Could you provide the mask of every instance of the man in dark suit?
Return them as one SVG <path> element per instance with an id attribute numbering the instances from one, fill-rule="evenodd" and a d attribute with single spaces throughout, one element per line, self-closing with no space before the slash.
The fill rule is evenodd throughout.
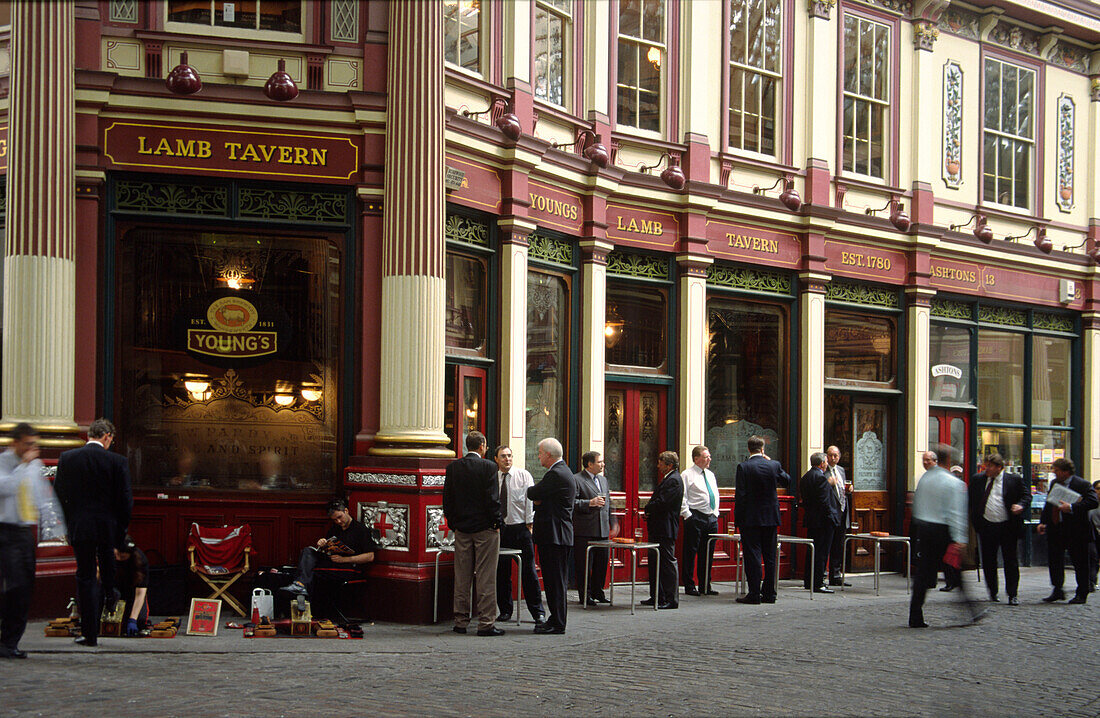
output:
<path id="1" fill-rule="evenodd" d="M 970 518 L 979 538 L 980 556 L 991 602 L 998 602 L 997 554 L 999 549 L 1004 563 L 1005 587 L 1009 605 L 1018 605 L 1017 592 L 1019 577 L 1017 554 L 1017 543 L 1024 531 L 1024 510 L 1030 506 L 1031 496 L 1029 488 L 1022 476 L 1005 472 L 1003 458 L 996 452 L 986 456 L 982 471 L 972 477 L 969 484 L 969 508 Z"/>
<path id="2" fill-rule="evenodd" d="M 839 462 L 842 454 L 836 445 L 827 447 L 826 454 L 828 464 L 825 470 L 825 475 L 834 491 L 837 495 L 841 513 L 841 524 L 834 532 L 829 554 L 828 568 L 830 585 L 835 586 L 847 585 L 842 578 L 845 536 L 851 524 L 851 509 L 850 504 L 854 486 L 847 480 L 845 469 Z"/>
<path id="3" fill-rule="evenodd" d="M 678 470 L 679 462 L 678 455 L 671 451 L 664 451 L 658 456 L 657 465 L 658 475 L 662 477 L 645 508 L 649 541 L 658 543 L 658 567 L 650 566 L 649 573 L 651 597 L 642 605 L 652 605 L 655 600 L 659 609 L 678 609 L 679 578 L 675 550 L 684 490 L 683 481 Z M 660 592 L 657 591 L 657 574 L 660 570 Z"/>
<path id="4" fill-rule="evenodd" d="M 1049 573 L 1053 589 L 1051 594 L 1042 600 L 1048 603 L 1066 598 L 1063 590 L 1064 574 L 1064 554 L 1068 549 L 1075 570 L 1076 584 L 1076 595 L 1067 603 L 1086 604 L 1089 588 L 1087 544 L 1092 540 L 1092 526 L 1088 517 L 1089 512 L 1098 507 L 1098 497 L 1090 484 L 1081 477 L 1076 475 L 1074 463 L 1068 459 L 1063 458 L 1054 460 L 1052 467 L 1056 480 L 1050 487 L 1050 491 L 1060 485 L 1081 495 L 1075 502 L 1060 501 L 1056 506 L 1048 501 L 1043 508 L 1037 532 L 1047 536 Z"/>
<path id="5" fill-rule="evenodd" d="M 586 600 L 589 605 L 609 602 L 603 590 L 606 579 L 610 552 L 605 548 L 592 548 L 589 560 L 589 571 L 585 582 L 585 567 L 587 547 L 591 541 L 608 540 L 610 528 L 610 512 L 609 489 L 606 478 L 602 476 L 604 462 L 599 452 L 590 451 L 581 456 L 583 469 L 573 475 L 576 486 L 573 515 L 574 541 L 573 549 L 574 559 L 574 573 L 580 602 Z"/>
<path id="6" fill-rule="evenodd" d="M 538 455 L 540 464 L 547 469 L 541 481 L 528 489 L 527 495 L 535 504 L 533 531 L 534 540 L 538 548 L 548 608 L 550 615 L 544 623 L 535 627 L 533 632 L 539 634 L 564 634 L 566 625 L 568 568 L 574 539 L 573 526 L 573 512 L 576 495 L 576 485 L 571 471 L 562 459 L 563 450 L 560 441 L 547 437 L 538 443 Z"/>
<path id="7" fill-rule="evenodd" d="M 470 591 L 472 578 L 476 575 L 475 594 L 479 636 L 501 636 L 505 632 L 494 625 L 497 615 L 496 592 L 496 570 L 499 552 L 501 513 L 495 463 L 482 458 L 488 446 L 485 436 L 478 431 L 470 431 L 465 441 L 468 452 L 464 457 L 449 464 L 446 470 L 442 501 L 444 515 L 455 535 L 454 552 L 454 632 L 464 634 L 471 619 Z"/>
<path id="8" fill-rule="evenodd" d="M 825 584 L 825 570 L 835 532 L 840 530 L 841 522 L 841 509 L 835 485 L 826 478 L 827 458 L 825 454 L 818 452 L 810 457 L 811 468 L 801 477 L 799 486 L 800 502 L 803 514 L 803 523 L 814 543 L 814 561 L 811 567 L 807 561 L 804 579 L 804 588 L 823 593 L 834 593 Z"/>
<path id="9" fill-rule="evenodd" d="M 756 435 L 748 439 L 749 458 L 738 465 L 735 480 L 734 514 L 735 524 L 740 532 L 749 592 L 746 596 L 738 597 L 736 602 L 751 604 L 774 603 L 776 599 L 776 572 L 777 528 L 780 522 L 777 486 L 790 487 L 790 478 L 778 462 L 763 454 L 764 440 Z M 763 560 L 763 586 L 761 582 L 761 564 Z"/>
<path id="10" fill-rule="evenodd" d="M 100 614 L 105 600 L 112 603 L 120 596 L 115 586 L 116 568 L 114 554 L 126 537 L 132 510 L 132 498 L 129 473 L 125 457 L 108 451 L 115 437 L 115 428 L 110 421 L 100 418 L 92 423 L 88 431 L 89 440 L 84 447 L 67 451 L 60 456 L 55 479 L 55 490 L 65 515 L 69 537 L 77 564 L 76 574 L 82 635 L 75 640 L 77 644 L 93 648 L 98 642 Z"/>

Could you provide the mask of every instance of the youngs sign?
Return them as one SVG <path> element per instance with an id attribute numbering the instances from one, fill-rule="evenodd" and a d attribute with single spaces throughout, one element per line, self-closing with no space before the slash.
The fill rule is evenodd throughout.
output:
<path id="1" fill-rule="evenodd" d="M 288 346 L 291 331 L 289 318 L 280 306 L 261 295 L 232 290 L 219 290 L 190 301 L 176 316 L 176 325 L 179 338 L 188 354 L 206 363 L 227 368 L 237 368 L 263 363 L 275 357 Z"/>

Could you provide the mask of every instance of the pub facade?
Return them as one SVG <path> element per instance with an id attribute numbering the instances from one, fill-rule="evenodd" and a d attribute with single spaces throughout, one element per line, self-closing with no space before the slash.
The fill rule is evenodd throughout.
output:
<path id="1" fill-rule="evenodd" d="M 512 448 L 516 463 L 541 476 L 534 446 L 547 435 L 561 439 L 572 468 L 588 449 L 603 453 L 620 535 L 645 538 L 643 507 L 656 479 L 656 454 L 707 444 L 721 491 L 721 530 L 733 530 L 734 471 L 755 434 L 797 479 L 812 453 L 836 444 L 854 487 L 853 520 L 861 530 L 908 531 L 907 506 L 930 444 L 948 443 L 968 475 L 991 450 L 1040 488 L 1054 458 L 1071 457 L 1090 480 L 1100 462 L 1095 268 L 1100 101 L 1100 15 L 1082 3 L 851 2 L 619 0 L 385 2 L 80 0 L 10 8 L 8 52 L 3 379 L 3 422 L 39 423 L 55 453 L 81 442 L 81 430 L 100 414 L 115 421 L 136 491 L 133 537 L 168 564 L 181 563 L 190 523 L 251 524 L 259 563 L 283 564 L 325 529 L 324 500 L 342 493 L 383 538 L 369 598 L 375 617 L 424 622 L 431 614 L 436 555 L 451 537 L 440 507 L 444 468 L 473 428 Z M 63 547 L 42 545 L 43 571 L 65 574 Z M 800 531 L 791 493 L 781 497 L 784 534 Z M 73 60 L 53 62 L 33 50 L 45 43 Z M 733 559 L 719 551 L 715 571 L 731 578 Z M 49 79 L 44 97 L 26 89 L 38 77 Z M 852 565 L 869 568 L 872 556 L 856 552 Z"/>

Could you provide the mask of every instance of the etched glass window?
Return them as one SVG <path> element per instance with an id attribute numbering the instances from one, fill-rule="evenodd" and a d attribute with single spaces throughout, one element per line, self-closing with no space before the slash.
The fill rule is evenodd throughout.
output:
<path id="1" fill-rule="evenodd" d="M 537 479 L 546 471 L 538 462 L 537 445 L 543 438 L 554 437 L 567 446 L 569 379 L 568 365 L 570 329 L 569 322 L 569 277 L 529 270 L 527 282 L 527 371 L 526 394 L 526 467 Z"/>
<path id="2" fill-rule="evenodd" d="M 534 26 L 534 91 L 535 97 L 560 106 L 565 106 L 568 92 L 570 40 L 572 35 L 571 0 L 536 0 Z"/>
<path id="3" fill-rule="evenodd" d="M 617 51 L 617 122 L 621 125 L 656 132 L 661 130 L 662 78 L 667 51 L 665 44 L 665 0 L 621 0 L 619 7 L 619 29 Z"/>
<path id="4" fill-rule="evenodd" d="M 302 33 L 302 0 L 167 0 L 167 20 L 173 22 L 220 27 L 293 33 Z"/>
<path id="5" fill-rule="evenodd" d="M 139 19 L 137 0 L 112 0 L 109 4 L 109 18 L 111 22 L 137 23 Z"/>
<path id="6" fill-rule="evenodd" d="M 443 0 L 444 32 L 444 57 L 447 62 L 477 73 L 481 72 L 481 45 L 480 41 L 481 31 L 481 0 Z"/>
<path id="7" fill-rule="evenodd" d="M 335 41 L 356 42 L 359 38 L 359 0 L 330 0 L 331 18 L 331 39 Z"/>
<path id="8" fill-rule="evenodd" d="M 730 57 L 729 92 L 729 133 L 728 140 L 730 147 L 774 156 L 776 152 L 776 134 L 777 106 L 780 90 L 783 51 L 781 28 L 781 6 L 779 0 L 731 0 L 729 36 Z"/>
<path id="9" fill-rule="evenodd" d="M 930 329 L 929 358 L 931 370 L 929 393 L 930 402 L 969 403 L 972 399 L 970 376 L 970 345 L 972 330 L 967 328 L 941 325 L 932 325 Z"/>
<path id="10" fill-rule="evenodd" d="M 890 26 L 850 14 L 844 16 L 843 63 L 843 150 L 842 169 L 846 171 L 881 179 L 885 172 L 886 128 L 889 106 Z"/>
<path id="11" fill-rule="evenodd" d="M 986 59 L 984 67 L 983 166 L 983 201 L 1027 209 L 1030 205 L 1034 125 L 1033 118 L 1035 75 L 1034 71 L 992 59 Z"/>

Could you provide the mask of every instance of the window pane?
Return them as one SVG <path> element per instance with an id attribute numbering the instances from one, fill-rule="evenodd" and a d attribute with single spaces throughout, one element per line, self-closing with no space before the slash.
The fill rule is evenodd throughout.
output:
<path id="1" fill-rule="evenodd" d="M 860 39 L 858 73 L 859 71 L 859 93 L 865 96 L 872 96 L 873 90 L 872 82 L 873 78 L 874 42 L 874 25 L 868 22 L 860 21 Z"/>
<path id="2" fill-rule="evenodd" d="M 449 252 L 446 257 L 446 296 L 447 300 L 445 332 L 446 346 L 468 349 L 483 349 L 485 341 L 486 311 L 486 269 L 484 260 L 454 254 Z"/>
<path id="3" fill-rule="evenodd" d="M 218 26 L 253 29 L 257 29 L 256 0 L 231 0 L 227 2 L 220 0 L 215 0 L 214 7 L 214 24 Z"/>
<path id="4" fill-rule="evenodd" d="M 930 329 L 930 342 L 929 359 L 931 370 L 929 394 L 930 402 L 955 402 L 968 403 L 972 400 L 970 381 L 970 347 L 971 329 L 939 325 L 932 325 Z"/>
<path id="5" fill-rule="evenodd" d="M 999 453 L 1004 460 L 1006 471 L 1023 475 L 1024 455 L 1024 433 L 1022 429 L 978 426 L 978 458 L 980 462 L 989 453 Z"/>
<path id="6" fill-rule="evenodd" d="M 1055 479 L 1052 464 L 1054 460 L 1069 457 L 1069 448 L 1070 432 L 1066 431 L 1046 430 L 1032 430 L 1031 437 L 1030 457 L 1031 461 L 1031 491 L 1045 494 L 1048 490 L 1050 482 Z M 1042 510 L 1037 508 L 1033 513 L 1038 514 Z"/>
<path id="7" fill-rule="evenodd" d="M 533 54 L 534 58 L 534 74 L 535 78 L 534 93 L 535 97 L 546 100 L 550 94 L 548 73 L 549 69 L 549 14 L 540 8 L 536 8 L 534 22 Z"/>
<path id="8" fill-rule="evenodd" d="M 568 297 L 566 281 L 560 277 L 528 271 L 526 424 L 526 469 L 539 478 L 546 470 L 538 463 L 537 444 L 542 438 L 551 437 L 558 438 L 564 445 L 568 439 L 566 431 L 568 374 L 567 367 L 569 327 Z"/>
<path id="9" fill-rule="evenodd" d="M 1029 204 L 1030 170 L 1030 146 L 1022 142 L 1017 141 L 1012 143 L 1014 147 L 1014 193 L 1012 204 L 1017 207 L 1027 208 Z"/>
<path id="10" fill-rule="evenodd" d="M 1069 339 L 1040 336 L 1033 336 L 1032 371 L 1032 424 L 1044 426 L 1070 426 L 1071 390 L 1071 343 Z"/>
<path id="11" fill-rule="evenodd" d="M 869 142 L 870 130 L 870 107 L 868 103 L 863 101 L 856 101 L 856 156 L 855 161 L 856 171 L 862 174 L 869 174 L 870 160 Z"/>
<path id="12" fill-rule="evenodd" d="M 998 176 L 999 176 L 997 201 L 1003 204 L 1011 204 L 1013 200 L 1011 183 L 1012 175 L 1012 169 L 1014 165 L 1013 146 L 1011 142 L 1003 138 L 998 145 Z"/>
<path id="13" fill-rule="evenodd" d="M 787 330 L 783 309 L 766 305 L 722 299 L 711 299 L 708 308 L 710 343 L 707 355 L 706 390 L 706 443 L 713 457 L 711 468 L 715 473 L 719 485 L 733 487 L 736 465 L 748 456 L 747 439 L 754 434 L 766 437 L 769 456 L 783 456 L 785 449 L 781 444 L 785 424 L 784 395 L 788 357 L 784 340 Z"/>
<path id="14" fill-rule="evenodd" d="M 659 291 L 619 286 L 609 281 L 607 291 L 606 324 L 605 329 L 606 349 L 605 360 L 608 364 L 656 368 L 664 366 L 667 360 L 666 319 L 667 315 L 665 295 Z"/>
<path id="15" fill-rule="evenodd" d="M 639 88 L 653 93 L 660 93 L 661 73 L 660 68 L 662 63 L 663 53 L 658 49 L 650 46 L 645 52 L 645 56 L 639 64 Z"/>
<path id="16" fill-rule="evenodd" d="M 657 132 L 660 130 L 660 99 L 659 95 L 645 92 L 638 92 L 639 97 L 638 128 Z"/>
<path id="17" fill-rule="evenodd" d="M 855 122 L 854 101 L 851 97 L 844 97 L 844 118 L 843 122 L 844 134 L 843 169 L 847 171 L 854 171 L 854 126 Z"/>
<path id="18" fill-rule="evenodd" d="M 620 0 L 619 28 L 619 34 L 634 37 L 641 37 L 641 10 L 642 0 Z"/>
<path id="19" fill-rule="evenodd" d="M 744 117 L 745 149 L 758 152 L 759 147 L 758 140 L 760 130 L 758 112 L 760 97 L 760 76 L 754 73 L 748 75 L 745 90 L 745 113 Z"/>
<path id="20" fill-rule="evenodd" d="M 750 17 L 748 29 L 748 39 L 749 45 L 746 59 L 746 63 L 753 67 L 758 68 L 762 67 L 764 63 L 764 34 L 761 25 L 761 15 L 754 12 Z"/>
<path id="21" fill-rule="evenodd" d="M 889 63 L 889 28 L 883 25 L 875 24 L 874 81 L 874 98 L 884 101 L 888 99 Z"/>
<path id="22" fill-rule="evenodd" d="M 858 88 L 858 31 L 858 24 L 853 16 L 846 16 L 844 26 L 844 92 L 856 92 Z"/>
<path id="23" fill-rule="evenodd" d="M 480 0 L 469 0 L 469 3 L 461 2 L 459 14 L 460 28 L 460 38 L 459 49 L 461 66 L 477 73 L 480 69 Z"/>
<path id="24" fill-rule="evenodd" d="M 211 25 L 211 2 L 196 2 L 192 0 L 168 0 L 167 15 L 168 21 L 198 24 L 207 26 Z"/>
<path id="25" fill-rule="evenodd" d="M 1018 134 L 1028 138 L 1032 138 L 1032 122 L 1031 117 L 1033 74 L 1031 71 L 1022 70 L 1019 77 Z"/>
<path id="26" fill-rule="evenodd" d="M 767 11 L 764 19 L 765 27 L 765 53 L 766 59 L 764 67 L 770 71 L 778 73 L 781 69 L 782 54 L 781 35 L 781 14 L 779 0 L 767 0 Z"/>
<path id="27" fill-rule="evenodd" d="M 983 194 L 983 201 L 996 201 L 996 137 L 987 133 L 984 138 Z"/>
<path id="28" fill-rule="evenodd" d="M 633 126 L 637 126 L 637 98 L 635 89 L 619 86 L 617 96 L 617 122 L 624 125 Z"/>
<path id="29" fill-rule="evenodd" d="M 638 80 L 637 71 L 637 60 L 638 47 L 632 43 L 623 41 L 619 41 L 618 46 L 618 77 L 617 81 L 620 86 L 637 87 Z"/>
<path id="30" fill-rule="evenodd" d="M 259 29 L 264 30 L 299 33 L 301 32 L 301 0 L 260 0 L 260 6 Z"/>
<path id="31" fill-rule="evenodd" d="M 1016 111 L 1017 107 L 1017 73 L 1016 68 L 1007 65 L 1003 66 L 1001 103 L 1002 107 L 1001 120 L 1001 126 L 1003 131 L 1013 134 L 1017 133 Z"/>
<path id="32" fill-rule="evenodd" d="M 743 63 L 745 61 L 747 44 L 746 35 L 746 22 L 743 11 L 742 3 L 734 1 L 731 12 L 730 37 L 730 58 L 731 62 Z"/>
<path id="33" fill-rule="evenodd" d="M 771 78 L 763 78 L 763 90 L 760 147 L 760 151 L 765 154 L 774 155 L 776 151 L 775 146 L 776 124 L 775 120 L 776 112 L 776 92 L 777 82 Z"/>
<path id="34" fill-rule="evenodd" d="M 894 363 L 895 322 L 892 318 L 841 312 L 827 309 L 825 317 L 824 345 L 826 380 L 832 383 L 863 382 L 895 383 Z"/>
<path id="35" fill-rule="evenodd" d="M 644 5 L 644 12 L 642 20 L 643 28 L 643 38 L 650 41 L 663 44 L 664 40 L 664 0 L 645 0 Z"/>
<path id="36" fill-rule="evenodd" d="M 729 94 L 730 100 L 729 143 L 731 147 L 743 148 L 742 124 L 742 85 L 744 74 L 742 70 L 731 68 L 730 73 L 730 87 Z"/>
<path id="37" fill-rule="evenodd" d="M 985 127 L 994 130 L 1000 129 L 1000 64 L 987 59 L 985 77 Z"/>
<path id="38" fill-rule="evenodd" d="M 1024 335 L 1020 334 L 980 328 L 978 343 L 978 409 L 980 421 L 1019 424 L 1024 422 Z"/>
<path id="39" fill-rule="evenodd" d="M 870 106 L 871 118 L 869 153 L 870 157 L 868 174 L 880 178 L 884 176 L 884 117 L 885 111 L 883 107 L 878 105 Z"/>

